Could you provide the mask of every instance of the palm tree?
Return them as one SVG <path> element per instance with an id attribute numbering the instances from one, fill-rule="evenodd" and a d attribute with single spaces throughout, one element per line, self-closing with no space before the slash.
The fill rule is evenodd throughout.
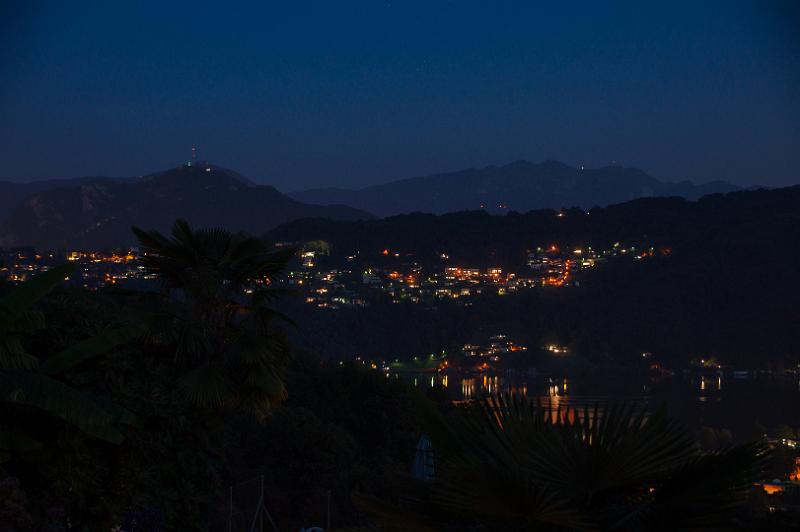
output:
<path id="1" fill-rule="evenodd" d="M 295 251 L 289 248 L 275 248 L 264 240 L 220 229 L 192 229 L 185 220 L 176 220 L 169 238 L 158 232 L 132 228 L 143 251 L 142 263 L 150 274 L 156 275 L 161 281 L 164 294 L 186 302 L 173 314 L 172 327 L 176 363 L 181 372 L 180 385 L 189 400 L 200 406 L 215 408 L 229 406 L 249 411 L 260 418 L 285 397 L 283 375 L 288 362 L 288 347 L 282 334 L 274 325 L 275 318 L 283 317 L 267 305 L 280 292 L 269 287 L 285 268 Z"/>
<path id="2" fill-rule="evenodd" d="M 21 337 L 44 327 L 44 317 L 34 310 L 34 305 L 69 276 L 73 269 L 73 265 L 64 265 L 43 273 L 17 287 L 0 300 L 0 407 L 4 415 L 0 417 L 0 462 L 11 459 L 16 453 L 34 451 L 42 448 L 43 442 L 28 433 L 27 428 L 37 425 L 46 426 L 56 418 L 77 429 L 84 435 L 117 444 L 124 440 L 119 425 L 134 423 L 136 419 L 130 412 L 101 398 L 74 388 L 59 378 L 63 373 L 81 363 L 131 341 L 143 333 L 142 325 L 133 324 L 106 331 L 69 347 L 58 353 L 36 356 L 25 351 Z"/>
<path id="3" fill-rule="evenodd" d="M 687 432 L 661 410 L 651 413 L 646 408 L 612 403 L 591 408 L 563 410 L 515 396 L 497 396 L 467 405 L 449 430 L 450 438 L 444 440 L 437 465 L 437 480 L 430 485 L 418 487 L 418 512 L 404 511 L 373 498 L 361 498 L 365 508 L 407 529 L 437 529 L 433 523 L 458 523 L 455 529 L 506 530 L 659 530 L 729 528 L 735 524 L 735 512 L 755 480 L 763 473 L 767 452 L 761 441 L 703 454 Z"/>

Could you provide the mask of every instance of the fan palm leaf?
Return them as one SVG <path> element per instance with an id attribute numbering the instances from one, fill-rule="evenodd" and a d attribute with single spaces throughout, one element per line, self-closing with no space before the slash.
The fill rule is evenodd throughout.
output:
<path id="1" fill-rule="evenodd" d="M 668 417 L 662 409 L 652 412 L 643 406 L 609 403 L 576 410 L 508 395 L 491 397 L 467 405 L 451 426 L 457 442 L 439 459 L 438 478 L 431 488 L 431 501 L 447 513 L 492 527 L 548 527 L 593 530 L 650 530 L 668 523 L 677 527 L 731 526 L 731 510 L 742 502 L 742 495 L 763 470 L 765 450 L 758 444 L 740 446 L 710 454 L 701 454 L 688 432 Z"/>
<path id="2" fill-rule="evenodd" d="M 179 385 L 189 401 L 199 406 L 209 408 L 219 408 L 231 401 L 233 389 L 223 369 L 214 363 L 207 363 L 189 371 L 181 377 Z"/>

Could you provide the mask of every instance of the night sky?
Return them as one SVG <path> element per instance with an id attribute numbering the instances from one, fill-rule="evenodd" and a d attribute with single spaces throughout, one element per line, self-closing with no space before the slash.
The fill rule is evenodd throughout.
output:
<path id="1" fill-rule="evenodd" d="M 163 169 L 188 159 L 191 145 L 197 144 L 200 157 L 286 191 L 318 186 L 362 186 L 399 178 L 526 159 L 557 159 L 573 165 L 599 166 L 611 163 L 640 167 L 660 179 L 706 181 L 720 178 L 739 184 L 786 185 L 800 182 L 800 2 L 739 1 L 697 2 L 568 2 L 536 7 L 533 2 L 346 1 L 225 3 L 221 2 L 89 2 L 3 2 L 0 29 L 0 179 L 19 181 L 88 175 L 132 176 Z"/>

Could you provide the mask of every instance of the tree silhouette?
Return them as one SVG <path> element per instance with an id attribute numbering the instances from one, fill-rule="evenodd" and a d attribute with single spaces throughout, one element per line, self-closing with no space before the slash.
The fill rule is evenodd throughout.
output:
<path id="1" fill-rule="evenodd" d="M 702 453 L 688 433 L 661 410 L 652 413 L 641 407 L 610 403 L 580 410 L 559 408 L 552 405 L 535 403 L 517 396 L 495 396 L 466 406 L 447 431 L 438 431 L 441 451 L 437 458 L 437 479 L 429 486 L 417 486 L 418 507 L 402 510 L 373 498 L 362 498 L 362 504 L 381 520 L 394 521 L 395 525 L 412 529 L 437 529 L 436 523 L 453 525 L 459 530 L 477 526 L 491 529 L 659 530 L 728 528 L 735 525 L 736 510 L 743 501 L 743 496 L 766 468 L 767 452 L 763 443 L 759 442 Z"/>
<path id="2" fill-rule="evenodd" d="M 188 399 L 196 405 L 209 408 L 232 407 L 248 411 L 261 419 L 286 393 L 282 378 L 290 356 L 285 338 L 274 325 L 275 319 L 284 318 L 267 304 L 280 292 L 269 287 L 276 276 L 284 270 L 295 250 L 288 248 L 276 248 L 261 239 L 216 228 L 195 230 L 184 220 L 176 220 L 169 238 L 158 232 L 132 228 L 144 252 L 141 261 L 147 271 L 161 280 L 163 294 L 174 300 L 182 300 L 187 304 L 174 306 L 171 320 L 153 324 L 156 340 L 175 343 L 175 362 L 181 370 L 180 386 Z"/>

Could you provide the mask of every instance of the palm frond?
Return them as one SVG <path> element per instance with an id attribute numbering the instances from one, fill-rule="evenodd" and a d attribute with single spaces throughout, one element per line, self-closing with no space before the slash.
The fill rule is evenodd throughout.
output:
<path id="1" fill-rule="evenodd" d="M 17 336 L 6 336 L 6 338 L 0 337 L 0 369 L 33 369 L 39 366 L 39 359 L 36 357 L 26 352 L 19 337 Z"/>
<path id="2" fill-rule="evenodd" d="M 283 378 L 289 352 L 283 336 L 278 334 L 273 324 L 275 320 L 288 318 L 264 305 L 273 294 L 259 290 L 253 297 L 242 296 L 243 287 L 266 278 L 271 279 L 283 269 L 293 254 L 289 249 L 276 250 L 264 240 L 218 228 L 193 229 L 185 220 L 176 220 L 169 238 L 156 232 L 134 231 L 147 255 L 141 259 L 146 268 L 160 278 L 165 289 L 179 289 L 185 297 L 186 313 L 170 320 L 175 334 L 163 333 L 163 327 L 153 327 L 146 341 L 168 342 L 175 339 L 175 358 L 178 365 L 187 370 L 181 380 L 181 389 L 191 402 L 205 407 L 240 406 L 262 415 L 286 396 Z"/>
<path id="3" fill-rule="evenodd" d="M 192 370 L 181 377 L 179 385 L 188 400 L 192 403 L 201 407 L 218 408 L 230 401 L 232 394 L 232 389 L 225 375 L 223 368 L 211 363 L 206 363 Z"/>
<path id="4" fill-rule="evenodd" d="M 629 520 L 640 522 L 642 528 L 667 530 L 713 528 L 721 529 L 731 526 L 731 517 L 745 501 L 744 495 L 751 490 L 755 482 L 765 476 L 770 454 L 765 442 L 758 441 L 696 456 L 670 474 L 654 488 L 654 497 Z"/>
<path id="5" fill-rule="evenodd" d="M 745 446 L 710 455 L 701 455 L 687 431 L 669 418 L 663 409 L 652 413 L 644 406 L 609 403 L 576 409 L 506 395 L 486 398 L 465 407 L 452 426 L 459 441 L 438 462 L 438 478 L 431 490 L 433 502 L 454 515 L 471 516 L 488 527 L 549 525 L 574 529 L 654 528 L 656 524 L 670 522 L 675 528 L 730 524 L 730 510 L 740 503 L 742 493 L 751 486 L 763 468 L 763 449 L 757 446 Z"/>
<path id="6" fill-rule="evenodd" d="M 34 333 L 41 330 L 45 327 L 45 319 L 42 312 L 35 310 L 27 310 L 18 318 L 13 327 L 13 332 L 17 334 L 25 334 Z"/>
<path id="7" fill-rule="evenodd" d="M 196 250 L 200 248 L 199 241 L 200 239 L 196 237 L 195 233 L 187 221 L 183 219 L 179 219 L 174 222 L 171 233 L 175 243 L 182 245 L 185 249 Z"/>

